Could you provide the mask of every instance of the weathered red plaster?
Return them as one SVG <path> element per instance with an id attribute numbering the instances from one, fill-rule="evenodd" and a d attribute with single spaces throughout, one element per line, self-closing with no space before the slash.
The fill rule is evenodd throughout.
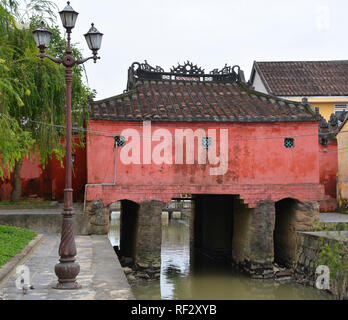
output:
<path id="1" fill-rule="evenodd" d="M 118 151 L 116 187 L 89 187 L 86 200 L 103 199 L 106 204 L 123 198 L 139 202 L 146 200 L 160 200 L 166 202 L 182 193 L 203 194 L 239 194 L 252 207 L 261 199 L 271 199 L 276 201 L 289 196 L 305 201 L 315 201 L 321 199 L 321 211 L 334 211 L 337 207 L 336 201 L 337 143 L 331 141 L 327 147 L 319 145 L 315 147 L 315 135 L 295 139 L 295 149 L 289 151 L 283 147 L 283 139 L 274 139 L 239 141 L 232 141 L 232 137 L 245 136 L 255 137 L 260 136 L 289 136 L 317 132 L 317 124 L 313 123 L 240 124 L 194 123 L 162 123 L 158 124 L 152 123 L 152 132 L 159 128 L 168 128 L 172 133 L 175 128 L 217 128 L 228 128 L 230 137 L 229 170 L 225 176 L 209 176 L 210 165 L 173 165 L 169 166 L 147 165 L 133 165 L 127 166 L 120 164 Z M 88 135 L 88 156 L 84 148 L 76 148 L 73 179 L 74 199 L 81 202 L 84 198 L 84 188 L 88 178 L 88 183 L 112 183 L 114 178 L 114 135 L 118 135 L 126 128 L 136 128 L 142 134 L 142 122 L 90 121 L 90 129 L 111 132 L 108 137 L 101 135 Z M 23 197 L 36 195 L 48 199 L 62 200 L 64 195 L 65 179 L 65 171 L 54 156 L 44 170 L 36 158 L 24 160 L 21 174 Z M 4 181 L 0 180 L 0 200 L 9 200 L 12 190 L 12 181 L 6 176 Z M 158 142 L 152 142 L 153 148 Z M 87 160 L 89 167 L 87 171 Z"/>
<path id="2" fill-rule="evenodd" d="M 30 157 L 26 157 L 23 162 L 21 173 L 22 193 L 23 197 L 35 196 L 42 197 L 46 194 L 49 188 L 49 182 L 47 179 L 47 169 L 44 169 L 40 164 L 37 158 L 33 155 Z M 9 176 L 5 170 L 4 181 L 0 179 L 0 200 L 6 201 L 10 200 L 11 195 L 12 191 L 12 177 L 9 178 Z"/>
<path id="3" fill-rule="evenodd" d="M 61 166 L 60 162 L 53 155 L 53 159 L 49 161 L 47 165 L 43 168 L 36 157 L 32 156 L 31 158 L 25 158 L 23 164 L 21 172 L 22 194 L 22 198 L 33 196 L 35 196 L 49 200 L 61 200 L 64 198 L 65 178 L 65 168 Z M 83 201 L 84 193 L 84 188 L 87 181 L 86 174 L 86 148 L 77 147 L 75 151 L 75 160 L 73 177 L 74 199 L 76 201 Z M 0 180 L 0 201 L 10 200 L 12 189 L 12 176 L 10 179 L 6 173 L 4 181 Z M 78 143 L 78 137 L 75 135 L 75 142 Z M 65 160 L 64 158 L 63 164 L 65 164 Z"/>
<path id="4" fill-rule="evenodd" d="M 270 199 L 276 201 L 289 197 L 295 198 L 301 201 L 321 201 L 324 196 L 324 186 L 320 184 L 319 166 L 318 123 L 314 122 L 241 123 L 218 123 L 210 122 L 200 123 L 178 122 L 152 122 L 152 132 L 160 128 L 168 129 L 174 137 L 174 129 L 189 128 L 195 130 L 199 128 L 206 130 L 211 129 L 217 129 L 217 135 L 219 139 L 219 129 L 229 129 L 229 165 L 228 172 L 222 176 L 213 176 L 209 175 L 210 164 L 204 165 L 169 165 L 133 165 L 124 165 L 120 160 L 120 151 L 118 147 L 116 186 L 92 186 L 88 188 L 87 201 L 102 199 L 105 204 L 124 199 L 140 202 L 146 200 L 157 200 L 166 202 L 182 193 L 201 194 L 238 194 L 251 207 L 255 207 L 260 200 Z M 92 131 L 107 132 L 108 137 L 100 134 L 87 136 L 87 178 L 89 184 L 113 183 L 115 150 L 113 136 L 120 135 L 123 129 L 136 128 L 142 136 L 143 122 L 96 121 L 92 120 L 87 127 Z M 284 144 L 284 137 L 295 137 L 295 149 L 285 149 Z M 249 140 L 234 140 L 246 136 Z M 151 142 L 153 148 L 160 142 Z"/>
<path id="5" fill-rule="evenodd" d="M 338 160 L 338 150 L 337 141 L 330 141 L 328 146 L 323 146 L 319 144 L 319 154 L 320 176 L 320 183 L 324 185 L 325 189 L 325 198 L 320 204 L 320 212 L 331 212 L 337 210 L 337 182 Z"/>
<path id="6" fill-rule="evenodd" d="M 86 164 L 86 148 L 77 147 L 73 153 L 75 157 L 73 168 L 72 183 L 74 192 L 73 196 L 75 201 L 83 201 L 84 195 L 84 188 L 87 182 L 87 178 L 86 175 L 87 171 Z M 63 168 L 59 162 L 54 155 L 51 162 L 52 164 L 51 174 L 52 192 L 53 197 L 58 200 L 62 200 L 64 198 L 65 180 L 65 157 L 63 160 Z M 75 143 L 78 143 L 78 136 L 75 136 Z"/>

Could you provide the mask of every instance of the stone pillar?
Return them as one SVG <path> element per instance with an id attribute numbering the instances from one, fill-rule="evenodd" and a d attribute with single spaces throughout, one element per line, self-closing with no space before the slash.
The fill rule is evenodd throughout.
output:
<path id="1" fill-rule="evenodd" d="M 248 255 L 249 246 L 251 234 L 252 209 L 249 209 L 248 206 L 240 202 L 242 201 L 237 199 L 234 201 L 233 216 L 234 221 L 233 226 L 232 253 L 232 261 L 238 265 L 243 264 L 245 260 Z"/>
<path id="2" fill-rule="evenodd" d="M 105 235 L 107 235 L 109 230 L 110 216 L 110 212 L 108 207 L 104 208 L 104 206 L 102 200 L 97 200 L 87 204 L 86 211 L 89 212 L 90 218 L 90 223 L 89 230 L 90 234 Z"/>
<path id="3" fill-rule="evenodd" d="M 273 235 L 275 224 L 275 203 L 272 201 L 260 201 L 255 209 L 253 209 L 252 216 L 251 227 L 250 248 L 248 260 L 249 268 L 251 275 L 264 278 L 273 277 L 274 244 Z"/>
<path id="4" fill-rule="evenodd" d="M 157 201 L 146 201 L 139 204 L 136 231 L 135 258 L 135 265 L 137 269 L 144 270 L 155 273 L 160 270 L 161 262 L 162 225 L 162 210 L 165 206 L 164 203 Z"/>
<path id="5" fill-rule="evenodd" d="M 294 210 L 295 210 L 296 214 L 296 230 L 299 231 L 306 232 L 310 232 L 313 228 L 314 221 L 315 222 L 319 220 L 319 206 L 320 208 L 319 202 L 309 202 L 301 203 L 303 202 L 298 202 Z"/>
<path id="6" fill-rule="evenodd" d="M 163 211 L 162 214 L 162 224 L 164 225 L 168 225 L 169 223 L 169 212 L 167 211 Z"/>
<path id="7" fill-rule="evenodd" d="M 183 199 L 182 208 L 182 219 L 187 220 L 191 219 L 190 218 L 190 217 L 192 210 L 191 206 L 192 206 L 193 201 L 191 199 L 190 202 L 188 202 L 184 200 Z"/>
<path id="8" fill-rule="evenodd" d="M 235 212 L 234 225 L 234 231 L 235 231 L 232 242 L 233 246 L 232 251 L 233 260 L 238 264 L 254 278 L 268 278 L 273 277 L 274 244 L 273 240 L 273 236 L 275 221 L 275 205 L 273 201 L 260 201 L 255 209 L 249 209 L 239 206 L 238 212 Z"/>

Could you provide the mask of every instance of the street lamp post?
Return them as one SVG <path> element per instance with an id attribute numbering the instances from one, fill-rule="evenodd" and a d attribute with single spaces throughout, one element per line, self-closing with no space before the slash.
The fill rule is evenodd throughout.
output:
<path id="1" fill-rule="evenodd" d="M 57 289 L 68 290 L 78 289 L 81 286 L 77 283 L 76 278 L 80 271 L 80 267 L 75 258 L 77 253 L 74 234 L 73 207 L 72 168 L 72 137 L 71 104 L 71 94 L 73 66 L 82 64 L 91 59 L 95 62 L 100 59 L 97 55 L 101 45 L 103 34 L 98 31 L 93 24 L 91 28 L 85 36 L 88 45 L 94 55 L 81 61 L 72 56 L 71 39 L 71 34 L 76 22 L 78 14 L 73 9 L 68 2 L 66 7 L 59 13 L 64 27 L 67 33 L 67 42 L 66 55 L 61 58 L 56 58 L 46 55 L 45 51 L 48 47 L 52 33 L 48 31 L 43 22 L 41 23 L 40 27 L 33 31 L 35 41 L 37 46 L 41 50 L 38 56 L 42 59 L 47 58 L 58 64 L 62 64 L 65 68 L 67 116 L 66 123 L 66 186 L 64 192 L 64 210 L 62 214 L 63 218 L 61 234 L 61 239 L 59 251 L 60 261 L 55 267 L 55 272 L 58 278 Z"/>

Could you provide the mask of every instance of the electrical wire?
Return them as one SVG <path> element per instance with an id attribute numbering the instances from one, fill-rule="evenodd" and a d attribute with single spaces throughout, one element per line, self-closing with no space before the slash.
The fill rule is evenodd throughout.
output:
<path id="1" fill-rule="evenodd" d="M 307 134 L 301 134 L 278 136 L 269 136 L 247 137 L 242 136 L 238 137 L 230 135 L 226 136 L 228 141 L 263 140 L 279 139 L 294 138 L 308 137 L 321 136 L 326 136 L 329 134 L 336 134 L 333 132 L 327 132 L 329 133 Z M 107 138 L 114 139 L 118 133 L 109 131 L 99 130 L 94 130 L 74 127 L 72 130 L 89 134 L 92 134 L 96 136 L 101 136 Z M 38 121 L 28 119 L 29 122 L 62 129 L 66 129 L 65 125 L 59 125 Z M 136 136 L 132 135 L 125 136 L 128 138 L 139 137 L 147 139 L 152 139 L 157 137 L 155 135 L 149 136 L 145 136 L 140 134 Z M 226 137 L 216 138 L 217 141 L 221 141 L 226 140 Z M 338 148 L 339 151 L 348 149 L 348 147 L 344 148 Z M 326 150 L 326 152 L 336 152 L 336 150 Z M 348 129 L 347 131 L 342 131 L 339 133 L 348 133 Z M 143 126 L 137 125 L 141 128 Z M 8 118 L 4 113 L 3 115 Z M 214 130 L 219 130 L 218 128 Z M 325 152 L 324 150 L 320 152 Z"/>
<path id="2" fill-rule="evenodd" d="M 278 139 L 294 137 L 306 137 L 321 136 L 319 135 L 325 136 L 329 134 L 336 134 L 333 132 L 326 132 L 328 133 L 308 134 L 300 134 L 279 136 L 275 136 L 243 137 L 238 137 L 230 135 L 228 136 L 229 140 L 259 140 Z M 71 129 L 74 131 L 78 131 L 86 133 L 93 133 L 96 135 L 100 135 L 106 137 L 114 138 L 117 133 L 115 132 L 100 130 L 93 130 L 75 127 Z M 65 129 L 66 127 L 62 125 L 56 125 L 48 123 L 31 120 L 28 120 L 31 122 L 44 125 Z M 140 137 L 144 138 L 153 139 L 156 135 L 146 136 L 140 134 L 136 136 L 130 135 L 125 136 L 127 137 Z M 216 138 L 216 140 L 225 140 L 225 138 Z M 342 131 L 339 133 L 348 133 L 348 129 L 347 131 Z M 217 128 L 215 129 L 208 129 L 211 130 L 220 130 Z M 223 127 L 219 129 L 224 129 Z M 130 128 L 133 129 L 135 128 Z M 158 136 L 161 137 L 163 136 Z"/>

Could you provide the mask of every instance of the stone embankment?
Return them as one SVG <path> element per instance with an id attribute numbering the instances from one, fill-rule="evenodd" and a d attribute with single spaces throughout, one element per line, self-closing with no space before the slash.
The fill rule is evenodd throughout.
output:
<path id="1" fill-rule="evenodd" d="M 150 269 L 146 266 L 142 267 L 139 264 L 135 265 L 134 262 L 133 258 L 129 257 L 127 257 L 119 256 L 119 251 L 117 245 L 114 249 L 119 258 L 120 263 L 129 283 L 132 285 L 139 282 L 158 280 L 160 279 L 160 269 Z"/>
<path id="2" fill-rule="evenodd" d="M 340 233 L 336 231 L 323 231 L 321 232 L 310 232 L 298 233 L 298 247 L 297 260 L 294 272 L 294 280 L 295 282 L 309 286 L 316 287 L 316 282 L 319 275 L 316 274 L 316 270 L 318 266 L 319 254 L 323 245 L 327 243 L 330 245 L 344 238 L 348 244 L 348 231 L 343 231 Z M 337 278 L 330 278 L 330 289 L 329 291 L 337 297 L 348 300 L 348 274 L 344 280 L 337 280 Z"/>

